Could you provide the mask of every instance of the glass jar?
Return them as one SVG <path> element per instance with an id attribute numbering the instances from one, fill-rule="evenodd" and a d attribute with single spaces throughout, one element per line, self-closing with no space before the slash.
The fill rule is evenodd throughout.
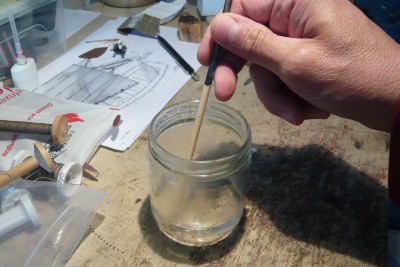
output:
<path id="1" fill-rule="evenodd" d="M 248 188 L 251 159 L 251 132 L 248 123 L 241 114 L 229 107 L 220 103 L 208 103 L 204 116 L 193 160 L 185 159 L 189 149 L 190 139 L 198 106 L 198 100 L 191 102 L 182 102 L 165 108 L 159 112 L 151 122 L 148 133 L 148 157 L 150 172 L 150 202 L 153 215 L 161 231 L 174 240 L 182 244 L 193 246 L 205 246 L 213 244 L 223 239 L 231 233 L 239 222 L 243 212 L 245 196 Z"/>

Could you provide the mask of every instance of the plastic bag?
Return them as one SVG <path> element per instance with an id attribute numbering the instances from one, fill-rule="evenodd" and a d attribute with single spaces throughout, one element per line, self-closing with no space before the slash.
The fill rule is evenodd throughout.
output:
<path id="1" fill-rule="evenodd" d="M 8 170 L 19 151 L 32 150 L 34 141 L 41 141 L 55 162 L 62 163 L 76 162 L 82 165 L 91 157 L 102 142 L 108 135 L 115 124 L 115 120 L 121 112 L 120 110 L 104 106 L 86 104 L 72 101 L 49 97 L 32 92 L 14 88 L 0 88 L 0 120 L 17 121 L 52 124 L 56 115 L 63 115 L 67 118 L 69 126 L 68 135 L 64 145 L 55 145 L 52 141 L 51 136 L 16 133 L 0 132 L 0 170 Z"/>
<path id="2" fill-rule="evenodd" d="M 27 222 L 15 228 L 2 233 L 1 227 L 5 226 L 0 224 L 0 266 L 63 266 L 70 257 L 84 234 L 87 230 L 99 205 L 103 202 L 106 192 L 90 188 L 74 185 L 49 182 L 31 181 L 21 180 L 0 191 L 1 203 L 0 220 L 13 212 L 21 203 L 12 203 L 17 198 L 9 197 L 14 191 L 14 196 L 18 196 L 25 201 L 29 198 L 33 208 Z M 33 213 L 36 212 L 37 218 Z"/>

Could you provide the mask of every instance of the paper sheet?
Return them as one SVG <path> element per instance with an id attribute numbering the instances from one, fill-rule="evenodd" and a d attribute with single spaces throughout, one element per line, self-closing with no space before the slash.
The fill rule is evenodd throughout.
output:
<path id="1" fill-rule="evenodd" d="M 64 17 L 65 23 L 66 37 L 67 39 L 77 32 L 100 15 L 101 13 L 97 12 L 78 10 L 64 9 Z"/>
<path id="2" fill-rule="evenodd" d="M 84 40 L 61 57 L 47 65 L 39 71 L 40 87 L 35 91 L 43 94 L 82 102 L 122 108 L 124 112 L 117 132 L 113 133 L 111 137 L 106 140 L 102 145 L 121 151 L 126 150 L 136 139 L 148 125 L 152 119 L 156 115 L 190 78 L 176 63 L 172 57 L 164 50 L 155 38 L 149 38 L 135 31 L 126 36 L 119 34 L 116 30 L 126 18 L 119 18 L 105 24 Z M 191 66 L 197 71 L 200 66 L 196 57 L 198 44 L 178 41 L 178 29 L 160 26 L 160 33 Z M 127 45 L 127 54 L 123 57 L 112 52 L 113 43 L 86 43 L 87 40 L 109 39 L 111 38 L 120 38 Z M 102 56 L 89 60 L 77 57 L 90 50 L 104 45 L 110 47 Z"/>

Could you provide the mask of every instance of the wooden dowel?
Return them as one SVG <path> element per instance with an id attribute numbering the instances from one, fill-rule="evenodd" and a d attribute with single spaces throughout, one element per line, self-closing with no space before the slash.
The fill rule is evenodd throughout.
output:
<path id="1" fill-rule="evenodd" d="M 196 116 L 191 138 L 191 142 L 189 151 L 188 155 L 188 159 L 192 160 L 197 142 L 198 137 L 203 118 L 208 98 L 216 69 L 217 59 L 219 55 L 220 46 L 216 43 L 213 48 L 209 66 L 206 77 L 198 110 Z M 224 13 L 229 11 L 233 0 L 225 0 L 223 11 Z"/>
<path id="2" fill-rule="evenodd" d="M 108 39 L 94 40 L 86 41 L 86 43 L 99 42 L 114 42 L 120 40 L 117 38 L 110 38 L 112 39 Z"/>
<path id="3" fill-rule="evenodd" d="M 0 120 L 0 131 L 5 132 L 10 132 L 31 134 L 46 135 L 51 135 L 54 143 L 60 145 L 64 145 L 65 141 L 68 134 L 68 122 L 64 116 L 56 116 L 52 124 L 39 123 L 25 122 L 9 121 L 5 120 Z"/>
<path id="4" fill-rule="evenodd" d="M 4 187 L 9 184 L 12 180 L 10 176 L 6 173 L 0 173 L 0 188 Z"/>
<path id="5" fill-rule="evenodd" d="M 38 168 L 39 167 L 39 163 L 37 161 L 35 157 L 29 157 L 22 163 L 18 165 L 17 165 L 6 172 L 11 178 L 11 179 L 15 179 L 24 175 Z"/>
<path id="6" fill-rule="evenodd" d="M 39 165 L 37 161 L 34 157 L 30 157 L 22 163 L 12 168 L 4 173 L 0 174 L 0 188 L 5 186 L 13 180 L 14 180 L 38 168 L 40 166 Z"/>
<path id="7" fill-rule="evenodd" d="M 191 160 L 193 159 L 193 157 L 197 142 L 200 130 L 204 115 L 205 110 L 208 100 L 209 95 L 211 90 L 211 85 L 205 85 L 204 84 L 202 93 L 201 98 L 195 120 L 194 125 L 192 132 L 191 138 L 190 145 L 189 153 L 187 158 Z"/>
<path id="8" fill-rule="evenodd" d="M 9 121 L 1 120 L 0 123 L 0 131 L 5 132 L 25 133 L 29 134 L 50 135 L 51 135 L 51 131 L 52 125 L 43 123 L 35 123 L 25 122 Z"/>
<path id="9" fill-rule="evenodd" d="M 0 188 L 1 188 L 7 185 L 12 181 L 22 176 L 27 174 L 40 167 L 44 168 L 47 172 L 54 172 L 55 165 L 50 155 L 46 150 L 43 145 L 39 142 L 34 142 L 34 151 L 35 155 L 34 157 L 30 157 L 14 167 L 5 172 L 0 174 Z"/>

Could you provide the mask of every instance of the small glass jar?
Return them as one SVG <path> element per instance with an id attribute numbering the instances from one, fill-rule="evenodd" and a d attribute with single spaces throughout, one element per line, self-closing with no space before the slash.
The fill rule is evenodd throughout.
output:
<path id="1" fill-rule="evenodd" d="M 244 202 L 249 182 L 249 173 L 251 162 L 251 132 L 248 123 L 241 114 L 229 107 L 220 103 L 208 103 L 204 116 L 193 160 L 186 159 L 195 118 L 199 104 L 197 100 L 192 102 L 182 102 L 165 108 L 159 112 L 151 122 L 148 133 L 148 157 L 150 172 L 150 202 L 153 215 L 161 231 L 174 240 L 182 244 L 193 246 L 205 246 L 213 244 L 223 239 L 233 231 L 243 214 Z"/>

